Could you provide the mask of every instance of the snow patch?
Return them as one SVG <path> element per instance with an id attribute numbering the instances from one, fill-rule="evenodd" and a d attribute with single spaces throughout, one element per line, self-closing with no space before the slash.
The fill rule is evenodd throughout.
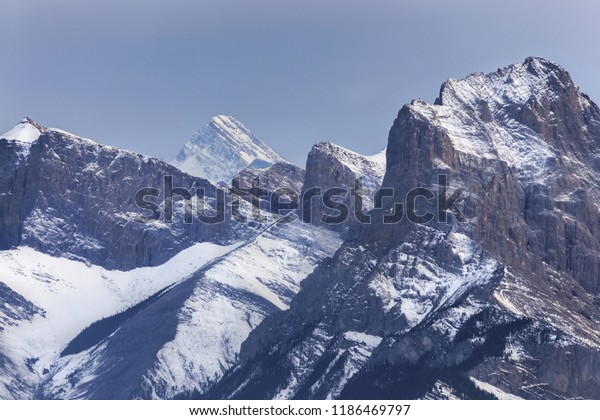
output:
<path id="1" fill-rule="evenodd" d="M 25 143 L 32 143 L 38 139 L 41 134 L 41 132 L 37 127 L 30 123 L 28 119 L 25 118 L 18 124 L 12 129 L 5 133 L 0 136 L 0 139 L 8 140 L 17 141 Z"/>
<path id="2" fill-rule="evenodd" d="M 371 335 L 365 333 L 353 331 L 348 331 L 344 333 L 345 340 L 347 340 L 365 344 L 373 348 L 378 346 L 382 340 L 382 337 Z"/>
<path id="3" fill-rule="evenodd" d="M 515 395 L 504 391 L 488 383 L 479 380 L 473 377 L 470 377 L 471 381 L 475 384 L 476 387 L 493 395 L 500 400 L 522 400 L 524 399 Z"/>
<path id="4" fill-rule="evenodd" d="M 100 319 L 119 313 L 151 296 L 161 290 L 182 281 L 209 261 L 226 253 L 236 246 L 221 246 L 209 243 L 199 243 L 181 252 L 161 266 L 139 268 L 128 271 L 110 270 L 61 257 L 53 257 L 25 247 L 0 252 L 0 281 L 44 311 L 43 315 L 35 315 L 31 321 L 20 321 L 1 333 L 0 342 L 3 351 L 14 361 L 24 361 L 29 358 L 39 359 L 35 366 L 37 373 L 51 366 L 65 346 L 87 326 Z"/>

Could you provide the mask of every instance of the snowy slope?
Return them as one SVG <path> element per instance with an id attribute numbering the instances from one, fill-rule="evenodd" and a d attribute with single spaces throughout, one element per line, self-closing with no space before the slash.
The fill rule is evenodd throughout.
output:
<path id="1" fill-rule="evenodd" d="M 356 374 L 367 365 L 384 338 L 404 334 L 412 330 L 441 309 L 451 307 L 471 290 L 494 279 L 500 264 L 485 255 L 477 245 L 464 236 L 452 233 L 448 239 L 452 245 L 450 252 L 456 261 L 452 268 L 437 263 L 435 256 L 445 245 L 445 235 L 432 229 L 423 229 L 416 237 L 405 238 L 406 242 L 391 249 L 382 257 L 376 247 L 353 246 L 347 243 L 335 255 L 333 265 L 342 265 L 344 274 L 338 281 L 330 281 L 331 273 L 316 272 L 305 281 L 305 287 L 293 302 L 291 312 L 278 314 L 270 318 L 253 333 L 247 345 L 251 349 L 257 341 L 270 343 L 261 353 L 243 355 L 250 362 L 240 370 L 245 373 L 241 384 L 236 383 L 234 392 L 223 396 L 234 398 L 322 398 L 331 399 L 339 398 L 343 390 Z M 264 380 L 263 371 L 270 363 L 275 363 L 273 368 L 281 373 L 270 388 L 261 389 L 256 385 Z M 475 303 L 461 311 L 481 311 Z M 447 321 L 459 324 L 461 310 L 456 310 L 457 320 Z M 453 329 L 445 324 L 442 329 L 445 335 Z M 278 354 L 277 359 L 271 360 L 268 354 Z"/>
<path id="2" fill-rule="evenodd" d="M 203 273 L 204 282 L 198 284 L 189 300 L 182 309 L 180 315 L 182 322 L 173 341 L 164 346 L 159 353 L 157 363 L 148 376 L 149 382 L 166 388 L 159 397 L 171 397 L 177 392 L 197 389 L 204 391 L 208 385 L 219 379 L 226 371 L 234 366 L 242 344 L 248 335 L 269 313 L 258 311 L 243 299 L 231 299 L 226 291 L 231 290 L 259 297 L 277 310 L 287 310 L 290 301 L 298 291 L 301 282 L 323 258 L 333 254 L 340 244 L 337 234 L 298 222 L 269 232 L 250 244 L 228 255 L 223 261 Z M 199 355 L 196 349 L 204 349 Z M 215 319 L 215 312 L 220 315 Z"/>
<path id="3" fill-rule="evenodd" d="M 240 122 L 229 116 L 220 115 L 212 118 L 210 122 L 193 135 L 189 141 L 184 145 L 176 159 L 172 162 L 172 165 L 192 175 L 201 177 L 214 182 L 224 182 L 228 184 L 235 175 L 248 166 L 264 167 L 277 162 L 284 162 L 283 158 L 276 153 L 256 137 Z"/>
<path id="4" fill-rule="evenodd" d="M 152 295 L 185 279 L 209 261 L 231 250 L 234 246 L 225 247 L 207 243 L 199 243 L 181 252 L 165 264 L 157 267 L 140 268 L 129 271 L 113 271 L 71 260 L 49 256 L 26 247 L 0 252 L 0 282 L 38 308 L 39 312 L 29 320 L 13 321 L 5 329 L 0 337 L 0 352 L 18 366 L 25 366 L 28 359 L 37 359 L 36 363 L 27 370 L 23 369 L 23 379 L 31 382 L 32 388 L 42 379 L 44 370 L 51 370 L 60 353 L 78 333 L 93 322 L 118 313 L 146 299 Z M 28 397 L 28 395 L 9 395 L 6 388 L 14 385 L 4 383 L 0 393 L 0 397 Z"/>
<path id="5" fill-rule="evenodd" d="M 137 328 L 148 328 L 145 312 L 129 320 L 105 342 L 78 354 L 61 358 L 51 370 L 43 386 L 45 397 L 57 398 L 167 398 L 197 389 L 201 390 L 221 377 L 225 371 L 234 365 L 242 343 L 250 332 L 270 313 L 285 309 L 294 295 L 298 292 L 300 281 L 309 274 L 322 259 L 333 254 L 341 243 L 336 233 L 297 222 L 290 225 L 274 226 L 254 239 L 218 258 L 192 275 L 190 281 L 185 282 L 168 292 L 147 310 L 162 319 L 173 318 L 175 329 L 168 334 L 169 338 L 159 342 L 161 334 L 159 326 L 153 332 L 153 337 L 143 337 Z M 153 351 L 141 350 L 133 354 L 124 354 L 121 347 L 122 341 L 145 342 Z M 140 368 L 134 377 L 128 377 L 128 366 L 136 360 Z M 113 376 L 123 380 L 123 387 L 105 387 Z M 170 295 L 185 295 L 176 305 Z"/>

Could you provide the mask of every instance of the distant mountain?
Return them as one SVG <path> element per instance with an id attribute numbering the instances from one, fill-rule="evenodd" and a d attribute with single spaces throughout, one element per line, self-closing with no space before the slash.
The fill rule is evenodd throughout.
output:
<path id="1" fill-rule="evenodd" d="M 207 179 L 213 182 L 223 182 L 227 183 L 242 170 L 249 166 L 257 169 L 267 167 L 278 162 L 285 162 L 285 160 L 256 137 L 241 123 L 230 116 L 220 115 L 215 117 L 191 137 L 183 147 L 172 165 L 189 174 Z"/>

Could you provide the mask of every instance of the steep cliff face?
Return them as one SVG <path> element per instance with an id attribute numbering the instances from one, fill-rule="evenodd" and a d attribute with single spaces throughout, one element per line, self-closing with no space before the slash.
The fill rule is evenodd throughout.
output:
<path id="1" fill-rule="evenodd" d="M 384 187 L 394 189 L 398 202 L 415 187 L 431 190 L 435 198 L 417 200 L 416 214 L 432 211 L 434 220 L 418 225 L 406 219 L 394 225 L 381 223 L 382 217 L 374 217 L 372 225 L 353 225 L 342 248 L 303 282 L 302 290 L 291 303 L 290 311 L 269 316 L 242 345 L 241 364 L 204 396 L 234 398 L 549 398 L 599 398 L 600 312 L 598 298 L 598 262 L 600 257 L 598 227 L 598 158 L 600 151 L 600 114 L 597 106 L 575 86 L 567 72 L 552 62 L 531 58 L 488 75 L 478 74 L 445 83 L 435 105 L 415 101 L 401 110 L 389 134 Z M 461 223 L 435 204 L 458 188 L 464 190 L 458 206 L 465 218 Z M 450 187 L 444 192 L 439 175 L 447 175 Z M 389 205 L 374 211 L 373 216 L 389 213 Z"/>
<path id="2" fill-rule="evenodd" d="M 134 221 L 143 213 L 136 203 L 136 193 L 143 188 L 155 188 L 161 191 L 155 202 L 164 205 L 165 176 L 172 176 L 174 187 L 184 187 L 193 192 L 197 188 L 203 188 L 208 196 L 215 196 L 216 187 L 206 180 L 187 175 L 161 161 L 110 147 L 103 146 L 59 130 L 48 129 L 42 132 L 34 142 L 0 140 L 0 154 L 2 177 L 0 195 L 0 210 L 2 217 L 0 235 L 0 245 L 3 250 L 20 245 L 28 246 L 52 255 L 73 256 L 107 268 L 131 269 L 136 267 L 157 265 L 163 263 L 180 251 L 196 242 L 211 241 L 222 243 L 229 241 L 233 227 L 227 223 L 214 225 L 195 223 L 185 225 L 182 211 L 176 214 L 171 225 L 163 224 L 164 216 L 156 223 L 145 224 Z"/>
<path id="3" fill-rule="evenodd" d="M 600 110 L 585 94 L 580 93 L 568 73 L 557 65 L 546 60 L 531 58 L 524 62 L 487 75 L 476 73 L 461 81 L 450 80 L 442 86 L 439 98 L 434 105 L 416 101 L 402 109 L 390 132 L 389 153 L 390 160 L 385 185 L 396 188 L 401 194 L 416 185 L 435 187 L 436 173 L 447 173 L 456 188 L 462 188 L 469 194 L 465 201 L 466 210 L 475 217 L 461 228 L 505 264 L 532 277 L 546 277 L 548 268 L 573 277 L 589 292 L 598 293 L 600 253 L 598 216 L 599 182 Z"/>
<path id="4" fill-rule="evenodd" d="M 373 156 L 365 156 L 328 142 L 322 142 L 312 147 L 307 159 L 305 182 L 302 190 L 304 218 L 308 221 L 320 225 L 324 225 L 334 230 L 347 231 L 352 224 L 357 223 L 355 215 L 355 200 L 351 191 L 357 187 L 356 181 L 360 181 L 359 192 L 362 198 L 362 202 L 356 204 L 357 208 L 362 208 L 364 213 L 373 208 L 373 201 L 375 192 L 381 185 L 385 171 L 385 150 Z M 333 189 L 341 190 L 330 198 L 334 201 L 344 204 L 349 210 L 349 216 L 344 221 L 323 222 L 323 217 L 339 215 L 339 211 L 328 208 L 324 204 L 324 195 Z M 309 190 L 318 190 L 318 194 L 309 194 Z"/>
<path id="5" fill-rule="evenodd" d="M 7 249 L 18 244 L 19 242 L 23 220 L 26 216 L 25 211 L 25 187 L 26 165 L 28 146 L 17 142 L 0 141 L 0 245 L 1 249 Z"/>

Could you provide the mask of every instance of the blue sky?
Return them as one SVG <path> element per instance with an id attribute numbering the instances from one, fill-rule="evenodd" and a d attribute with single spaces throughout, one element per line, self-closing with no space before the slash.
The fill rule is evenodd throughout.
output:
<path id="1" fill-rule="evenodd" d="M 443 81 L 450 77 L 462 77 L 474 71 L 491 71 L 533 55 L 553 59 L 568 69 L 583 91 L 600 102 L 600 78 L 596 75 L 600 62 L 598 19 L 600 3 L 588 1 L 494 1 L 312 0 L 295 1 L 279 0 L 140 0 L 66 1 L 0 0 L 0 133 L 9 130 L 26 114 L 50 127 L 58 127 L 104 143 L 171 160 L 190 135 L 214 114 L 231 114 L 247 125 L 256 135 L 289 160 L 302 165 L 311 146 L 325 139 L 369 155 L 386 146 L 388 130 L 401 106 L 416 97 L 433 102 Z"/>

